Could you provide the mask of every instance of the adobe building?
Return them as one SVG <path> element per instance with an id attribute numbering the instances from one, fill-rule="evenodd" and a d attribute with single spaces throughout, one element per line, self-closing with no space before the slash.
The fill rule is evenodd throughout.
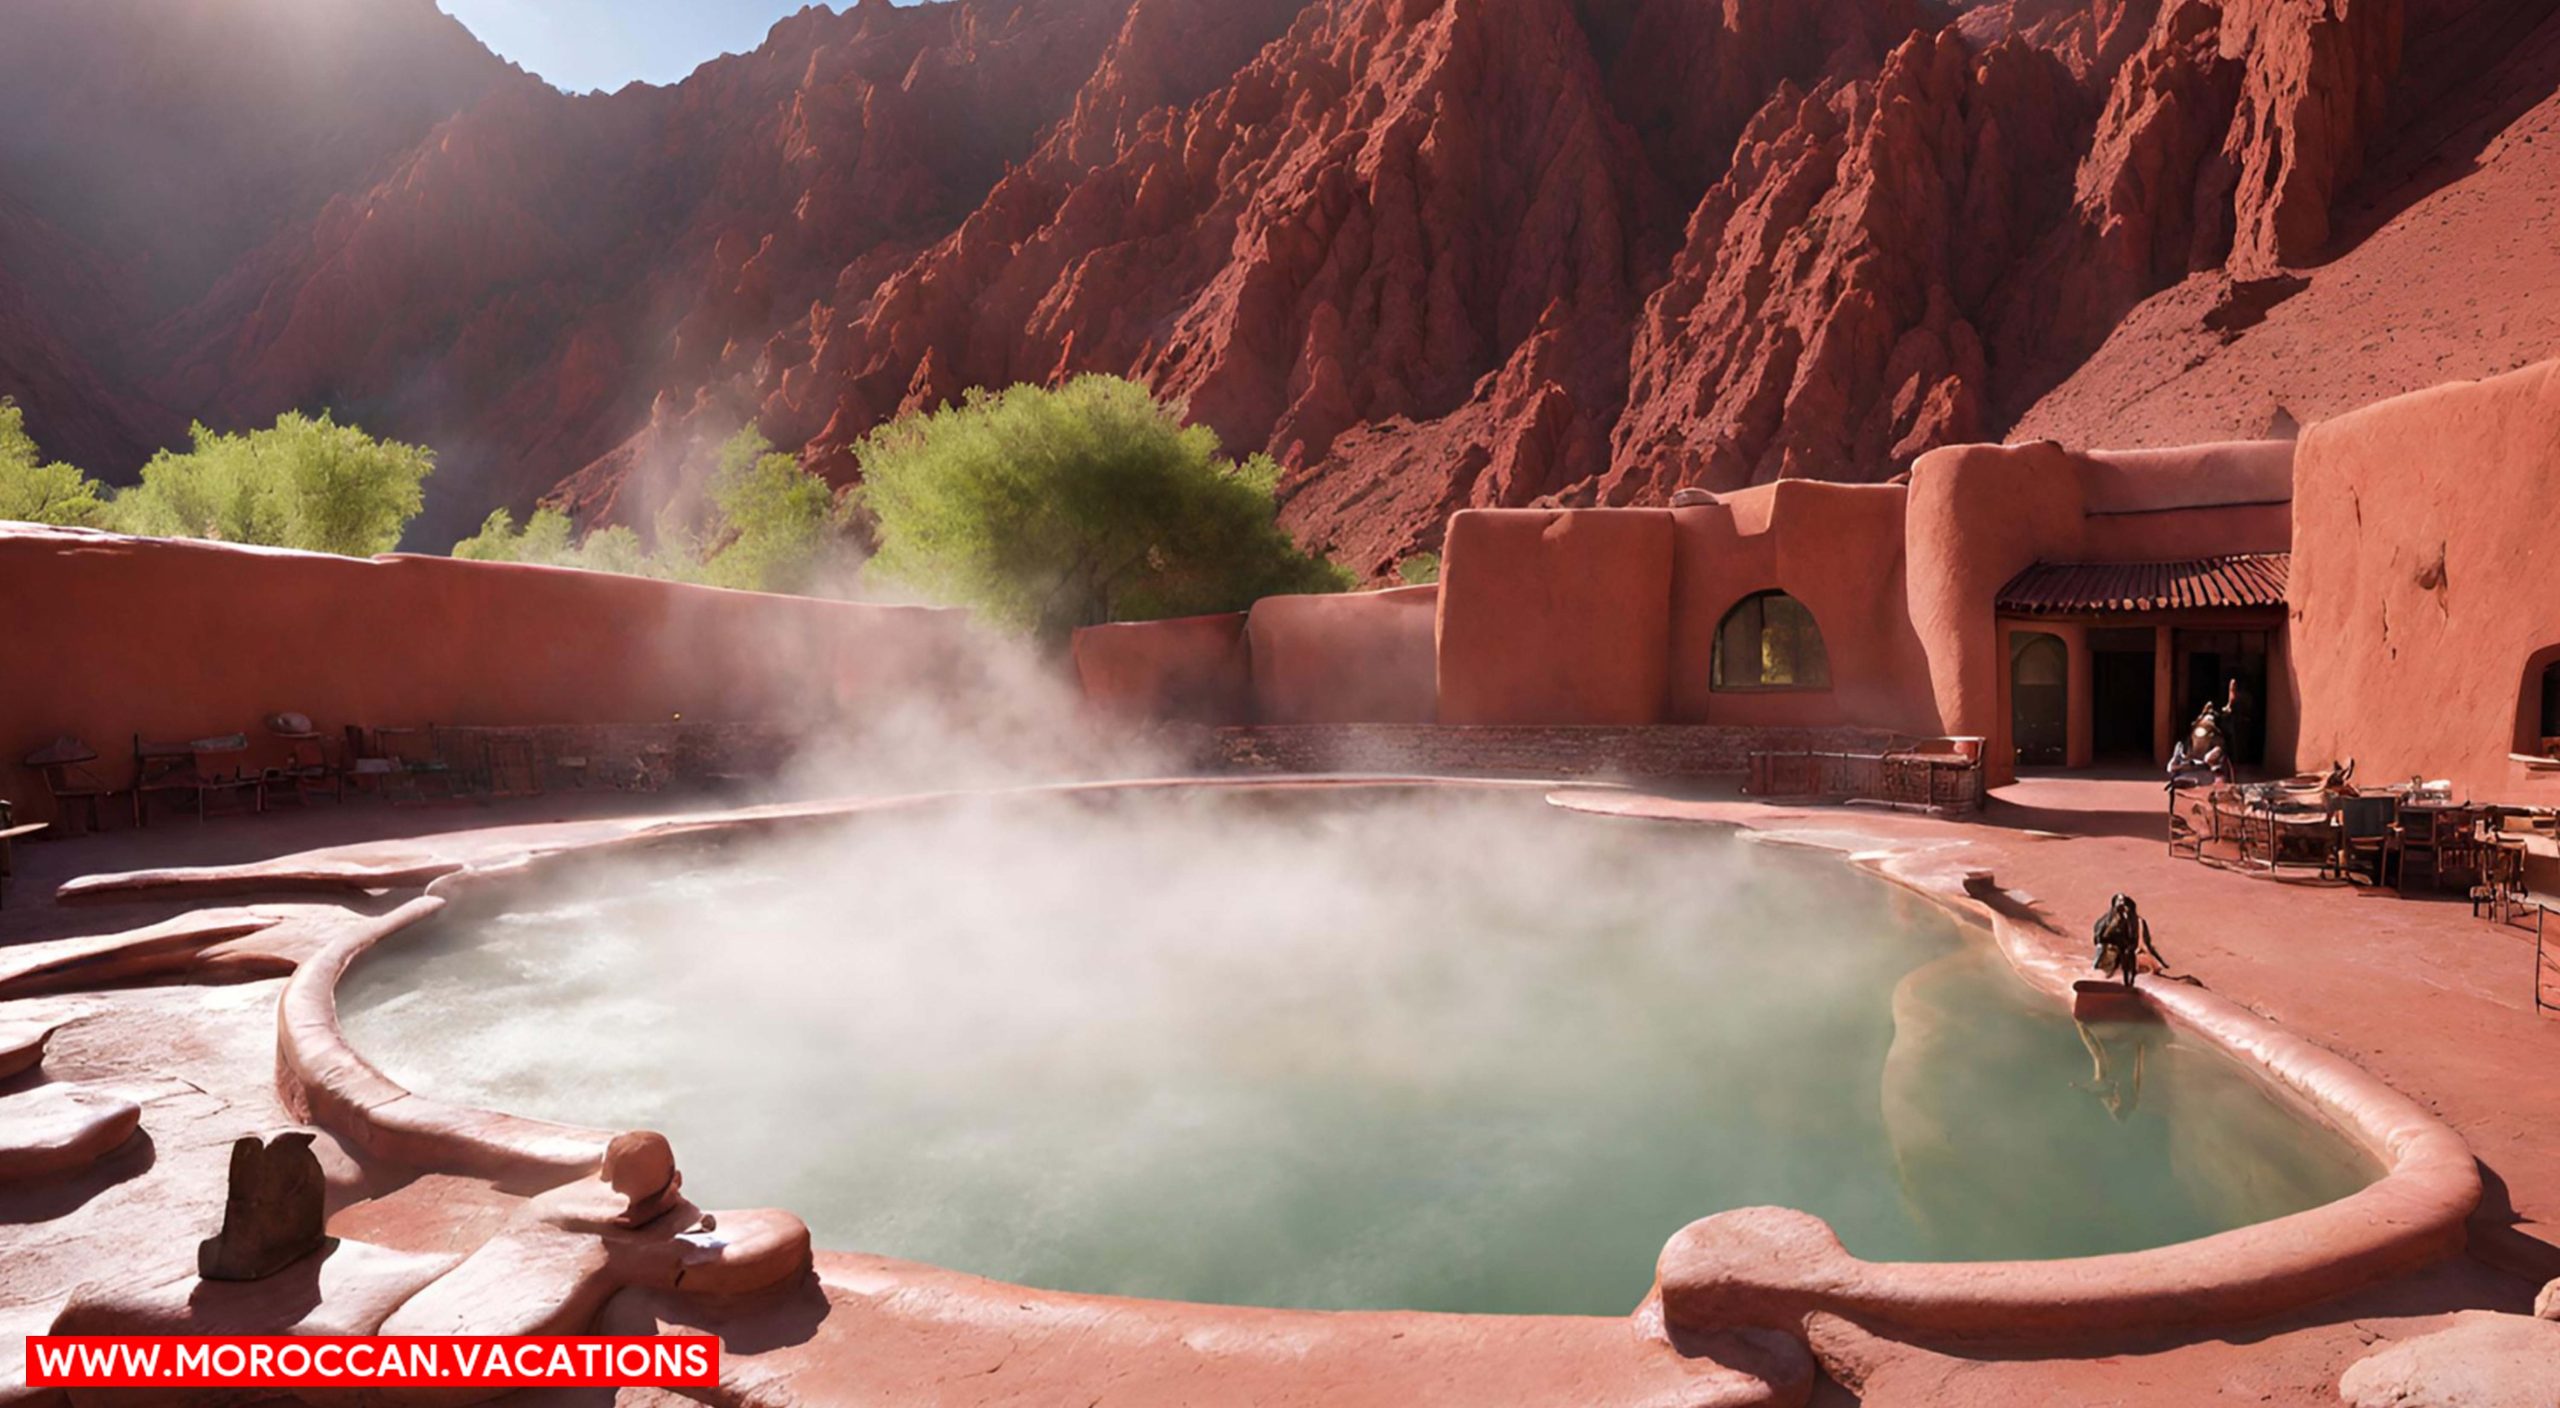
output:
<path id="1" fill-rule="evenodd" d="M 1845 485 L 1789 480 L 1666 508 L 1466 510 L 1450 519 L 1439 586 L 1330 598 L 1276 598 L 1234 615 L 1101 627 L 1077 635 L 1076 662 L 1091 699 L 1132 714 L 1236 725 L 1687 726 L 1773 743 L 1810 729 L 1984 737 L 1995 782 L 2026 766 L 2161 765 L 2188 720 L 2237 681 L 2245 700 L 2235 750 L 2261 776 L 2355 757 L 2363 778 L 2448 777 L 2476 795 L 2515 798 L 2560 776 L 2543 740 L 2560 737 L 2560 557 L 2550 509 L 2560 485 L 2560 362 L 2435 388 L 2313 426 L 2299 439 L 2125 452 L 2077 451 L 2052 443 L 1944 448 L 1920 458 L 1905 484 Z"/>

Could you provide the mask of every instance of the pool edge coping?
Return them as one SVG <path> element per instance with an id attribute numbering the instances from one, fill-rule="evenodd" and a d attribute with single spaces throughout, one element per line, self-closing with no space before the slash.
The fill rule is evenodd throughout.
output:
<path id="1" fill-rule="evenodd" d="M 1761 1326 L 1804 1336 L 1809 1318 L 1827 1313 L 1943 1339 L 2059 1348 L 2214 1322 L 2255 1321 L 2320 1302 L 2459 1253 L 2482 1190 L 2477 1162 L 2459 1133 L 2361 1066 L 2203 988 L 2149 983 L 2141 991 L 2164 1018 L 2235 1060 L 2274 1091 L 2302 1103 L 2381 1163 L 2382 1177 L 2354 1194 L 2311 1209 L 2160 1248 L 2090 1257 L 2001 1262 L 1866 1262 L 1849 1255 L 1818 1217 L 1788 1208 L 1741 1209 L 1715 1214 L 1675 1231 L 1660 1256 L 1654 1290 L 1627 1317 L 1643 1338 Z M 335 1009 L 338 982 L 378 944 L 440 912 L 453 898 L 514 878 L 551 859 L 716 834 L 781 828 L 960 799 L 1156 790 L 1257 791 L 1433 787 L 1538 789 L 1553 806 L 1588 813 L 1720 828 L 1829 852 L 1984 929 L 2023 983 L 2067 1003 L 2074 970 L 2028 927 L 1967 893 L 1966 880 L 1997 878 L 1981 867 L 1922 864 L 1934 854 L 1975 845 L 1967 838 L 1920 842 L 1860 834 L 1860 848 L 1836 843 L 1839 834 L 1785 830 L 1806 812 L 1742 805 L 1738 815 L 1694 816 L 1644 808 L 1650 797 L 1580 782 L 1381 775 L 1349 777 L 1174 778 L 927 793 L 661 818 L 597 839 L 553 846 L 532 844 L 493 861 L 460 864 L 430 881 L 422 895 L 332 941 L 295 969 L 277 1006 L 277 1082 L 289 1109 L 370 1154 L 423 1170 L 469 1173 L 531 1187 L 591 1173 L 611 1133 L 441 1102 L 400 1087 L 347 1041 Z M 1023 1286 L 1024 1295 L 1092 1298 Z"/>

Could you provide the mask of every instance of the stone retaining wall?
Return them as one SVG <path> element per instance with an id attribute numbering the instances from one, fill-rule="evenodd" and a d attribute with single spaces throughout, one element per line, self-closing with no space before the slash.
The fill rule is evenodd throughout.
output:
<path id="1" fill-rule="evenodd" d="M 1877 751 L 1909 739 L 1883 731 L 1856 727 L 1802 728 L 1700 725 L 1639 726 L 1419 725 L 1356 724 L 1166 729 L 1180 753 L 1202 767 L 1249 772 L 1331 772 L 1511 775 L 1556 778 L 1670 778 L 1743 774 L 1749 753 L 1766 750 Z"/>

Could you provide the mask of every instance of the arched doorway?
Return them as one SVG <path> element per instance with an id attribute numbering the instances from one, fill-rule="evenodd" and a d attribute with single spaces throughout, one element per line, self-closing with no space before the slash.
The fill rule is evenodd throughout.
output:
<path id="1" fill-rule="evenodd" d="M 2011 636 L 2011 737 L 2021 766 L 2059 766 L 2066 762 L 2069 712 L 2067 648 L 2058 636 L 2041 632 L 2017 632 Z"/>

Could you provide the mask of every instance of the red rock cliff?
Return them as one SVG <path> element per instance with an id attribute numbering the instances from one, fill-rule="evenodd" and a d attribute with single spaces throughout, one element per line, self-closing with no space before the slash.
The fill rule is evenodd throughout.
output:
<path id="1" fill-rule="evenodd" d="M 971 388 L 1099 369 L 1142 377 L 1241 450 L 1278 456 L 1288 524 L 1368 574 L 1436 544 L 1445 513 L 1463 505 L 1655 501 L 1681 485 L 1888 477 L 1933 446 L 2024 430 L 2106 441 L 2264 433 L 2272 365 L 2373 393 L 2543 345 L 2560 316 L 2554 213 L 2519 177 L 2560 76 L 2560 19 L 2532 0 L 1001 0 L 805 11 L 677 85 L 569 98 L 490 58 L 424 0 L 255 0 L 209 33 L 210 0 L 29 0 L 38 21 L 0 63 L 0 114 L 40 122 L 49 142 L 0 143 L 0 390 L 27 400 L 36 429 L 115 476 L 190 415 L 233 424 L 323 404 L 445 452 L 420 545 L 439 548 L 491 508 L 554 493 L 590 517 L 641 521 L 692 487 L 697 447 L 749 417 L 840 482 L 872 425 Z M 2435 296 L 2449 360 L 2339 337 L 2332 288 L 2373 248 L 2400 250 L 2370 296 L 2460 285 L 2467 253 L 2408 227 L 2458 220 L 2516 228 L 2507 298 Z M 337 87 L 264 94 L 278 23 L 329 11 Z M 145 13 L 186 15 L 232 82 L 185 84 L 113 56 L 157 32 Z M 2208 393 L 2185 371 L 2222 348 L 2252 346 L 2324 307 L 2322 354 L 2238 365 Z M 159 115 L 90 142 L 73 120 L 110 105 L 67 90 L 83 74 Z M 141 215 L 171 190 L 214 213 L 201 240 Z M 144 173 L 103 204 L 72 182 L 82 156 Z M 390 95 L 355 125 L 319 120 L 351 85 Z M 189 123 L 245 136 L 210 148 L 150 136 Z"/>

